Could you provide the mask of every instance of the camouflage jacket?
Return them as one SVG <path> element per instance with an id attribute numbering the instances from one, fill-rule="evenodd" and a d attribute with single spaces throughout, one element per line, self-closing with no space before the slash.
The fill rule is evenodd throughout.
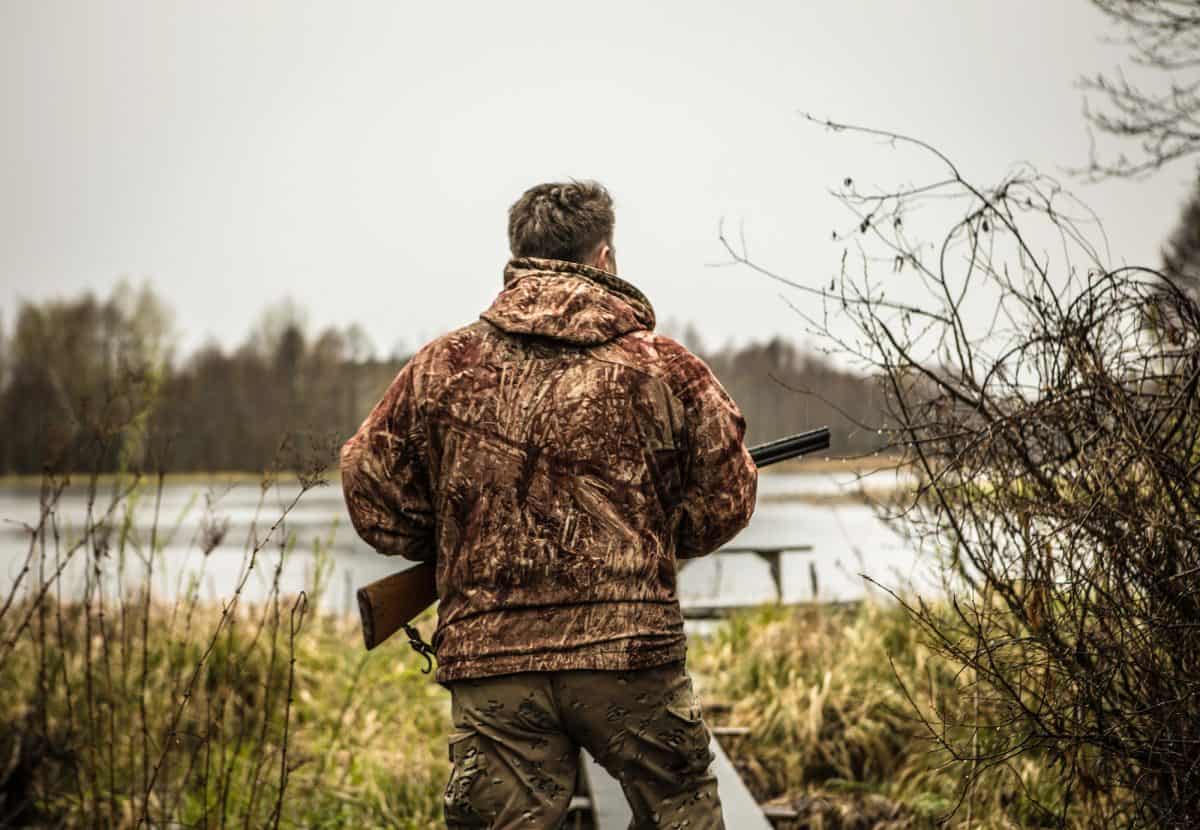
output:
<path id="1" fill-rule="evenodd" d="M 641 668 L 684 658 L 686 645 L 676 587 L 676 559 L 711 553 L 746 525 L 755 504 L 757 471 L 743 443 L 744 422 L 739 410 L 704 363 L 678 343 L 652 332 L 655 320 L 651 304 L 635 287 L 602 270 L 562 260 L 513 259 L 505 269 L 504 288 L 481 319 L 427 344 L 399 373 L 384 396 L 342 451 L 341 466 L 345 500 L 356 531 L 379 552 L 435 563 L 440 608 L 434 641 L 440 682 L 525 671 Z"/>

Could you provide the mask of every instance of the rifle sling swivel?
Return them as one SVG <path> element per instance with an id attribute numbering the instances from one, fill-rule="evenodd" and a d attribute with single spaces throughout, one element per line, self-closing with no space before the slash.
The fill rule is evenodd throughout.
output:
<path id="1" fill-rule="evenodd" d="M 435 655 L 435 651 L 433 647 L 423 640 L 418 630 L 409 624 L 405 624 L 403 627 L 405 633 L 408 637 L 410 646 L 426 660 L 426 664 L 421 673 L 429 674 L 433 667 L 433 659 Z"/>

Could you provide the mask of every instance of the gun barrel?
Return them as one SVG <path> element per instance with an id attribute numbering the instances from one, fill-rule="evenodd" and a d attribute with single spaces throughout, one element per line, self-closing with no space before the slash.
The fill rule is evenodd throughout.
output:
<path id="1" fill-rule="evenodd" d="M 828 427 L 822 427 L 752 447 L 749 452 L 757 467 L 761 468 L 776 463 L 830 447 L 830 431 Z"/>

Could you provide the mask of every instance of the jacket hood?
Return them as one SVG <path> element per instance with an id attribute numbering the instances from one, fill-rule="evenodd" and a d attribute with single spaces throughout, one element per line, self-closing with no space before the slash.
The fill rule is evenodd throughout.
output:
<path id="1" fill-rule="evenodd" d="M 579 263 L 559 260 L 525 257 L 512 259 L 504 269 L 504 288 L 481 318 L 509 333 L 543 336 L 580 345 L 599 345 L 636 330 L 653 330 L 656 317 L 649 300 L 634 286 L 603 270 Z"/>

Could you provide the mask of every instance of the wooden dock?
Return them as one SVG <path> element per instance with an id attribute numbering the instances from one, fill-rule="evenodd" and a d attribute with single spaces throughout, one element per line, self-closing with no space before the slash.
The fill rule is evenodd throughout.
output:
<path id="1" fill-rule="evenodd" d="M 710 747 L 714 757 L 711 768 L 716 777 L 726 826 L 740 830 L 772 830 L 774 821 L 796 817 L 792 809 L 760 805 L 745 784 L 717 738 L 743 738 L 749 735 L 749 729 L 725 726 L 709 728 L 712 735 Z M 580 790 L 572 801 L 570 810 L 575 822 L 566 826 L 596 830 L 627 830 L 633 817 L 620 783 L 583 750 Z M 781 562 L 783 553 L 812 552 L 812 545 L 733 546 L 722 548 L 718 553 L 755 555 L 767 562 L 776 590 L 776 602 L 783 602 Z M 690 603 L 683 607 L 685 617 L 692 619 L 719 619 L 747 606 L 741 604 L 707 603 Z M 814 599 L 818 592 L 815 568 L 810 566 L 811 589 Z M 679 565 L 682 570 L 689 560 L 682 560 Z"/>
<path id="2" fill-rule="evenodd" d="M 747 554 L 755 556 L 765 561 L 769 568 L 772 581 L 775 587 L 777 600 L 783 601 L 782 570 L 782 554 L 787 553 L 811 553 L 813 549 L 812 545 L 803 544 L 789 546 L 773 545 L 741 546 L 726 546 L 717 551 L 718 554 Z M 810 578 L 813 583 L 813 593 L 815 597 L 817 589 L 814 563 L 810 563 Z M 681 571 L 691 560 L 684 559 L 678 563 Z"/>
<path id="3" fill-rule="evenodd" d="M 740 830 L 771 830 L 772 825 L 738 774 L 714 735 L 709 745 L 715 757 L 711 768 L 717 777 L 719 794 L 726 826 Z M 583 756 L 586 784 L 589 792 L 586 806 L 582 801 L 576 804 L 579 808 L 590 807 L 593 830 L 627 830 L 632 819 L 632 813 L 619 783 L 585 751 Z"/>
<path id="4" fill-rule="evenodd" d="M 775 603 L 785 604 L 782 580 L 782 556 L 786 553 L 810 553 L 814 550 L 811 544 L 786 545 L 726 546 L 715 553 L 722 554 L 752 555 L 766 562 L 775 591 Z M 700 602 L 693 601 L 680 605 L 685 619 L 706 620 L 726 618 L 747 607 L 744 603 Z M 786 605 L 810 605 L 817 600 L 820 588 L 815 561 L 809 561 L 810 600 Z M 692 560 L 679 560 L 678 567 L 681 572 Z"/>

